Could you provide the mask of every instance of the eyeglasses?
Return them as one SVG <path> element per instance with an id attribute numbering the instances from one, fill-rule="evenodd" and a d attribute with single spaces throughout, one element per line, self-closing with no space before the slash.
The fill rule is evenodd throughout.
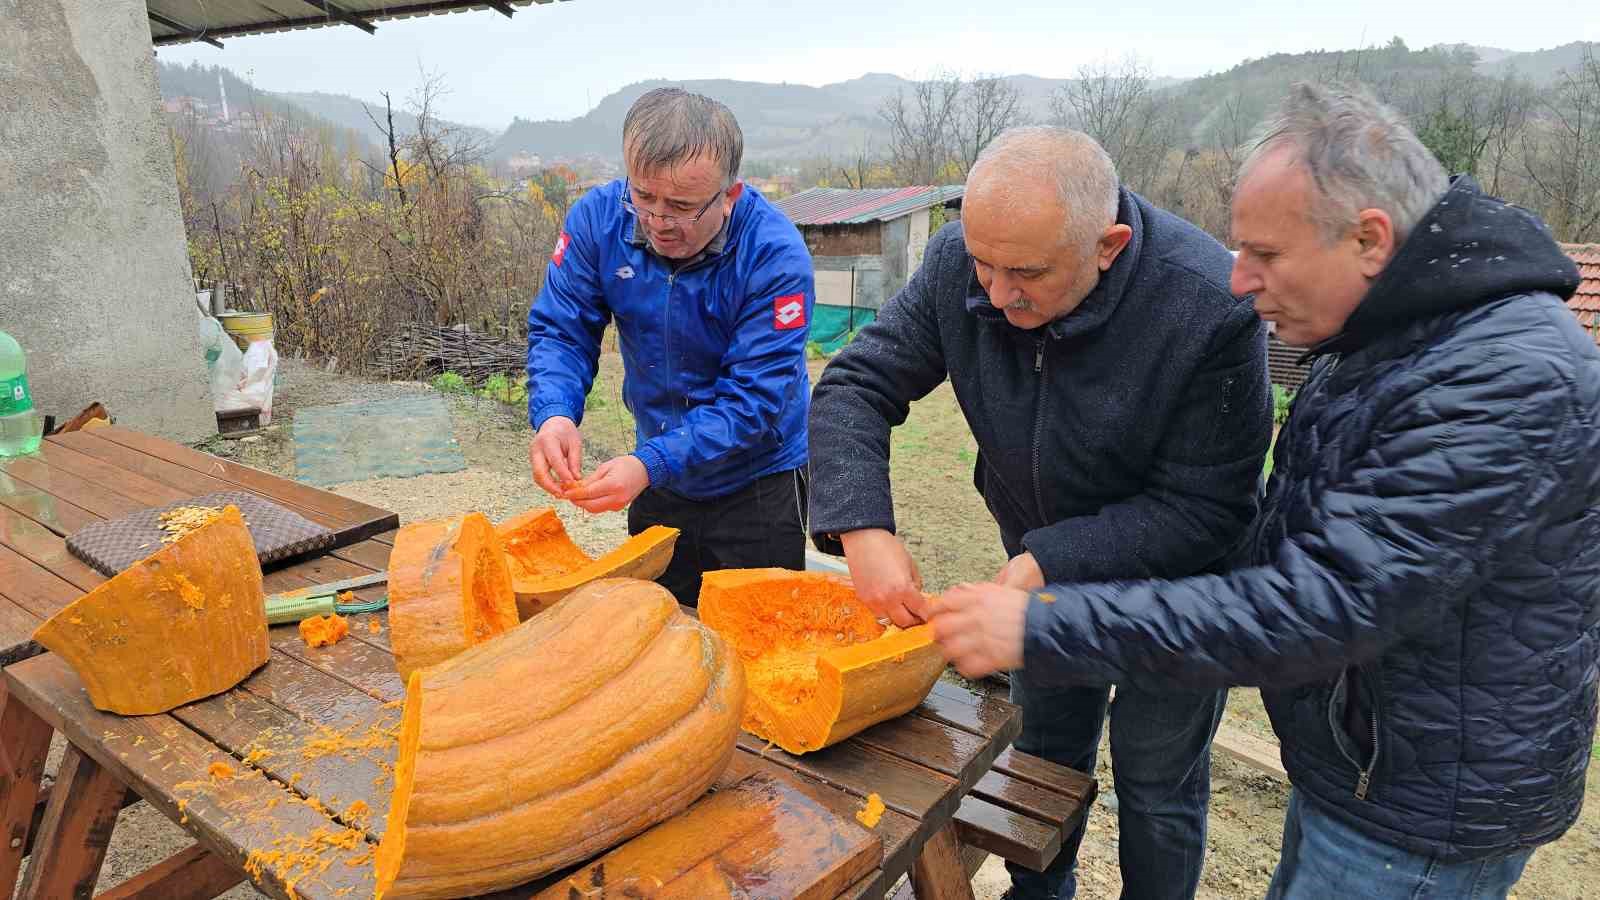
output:
<path id="1" fill-rule="evenodd" d="M 663 227 L 690 226 L 699 221 L 726 189 L 720 189 L 692 216 L 663 215 L 637 206 L 628 199 L 631 195 L 631 185 L 625 184 L 621 204 L 624 210 L 642 220 L 647 216 L 660 223 Z"/>

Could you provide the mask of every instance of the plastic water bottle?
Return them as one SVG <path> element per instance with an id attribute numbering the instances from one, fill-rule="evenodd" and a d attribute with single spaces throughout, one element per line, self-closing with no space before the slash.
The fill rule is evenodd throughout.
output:
<path id="1" fill-rule="evenodd" d="M 0 457 L 19 456 L 37 451 L 41 442 L 42 421 L 34 408 L 26 374 L 25 356 L 18 342 L 5 332 L 0 330 Z"/>

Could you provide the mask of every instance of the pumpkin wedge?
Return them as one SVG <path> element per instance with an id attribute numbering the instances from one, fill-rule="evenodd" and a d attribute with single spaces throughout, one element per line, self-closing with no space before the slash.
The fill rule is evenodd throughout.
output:
<path id="1" fill-rule="evenodd" d="M 815 572 L 772 569 L 715 570 L 704 575 L 698 608 L 700 620 L 729 641 L 744 664 L 749 688 L 742 727 L 796 755 L 830 746 L 870 726 L 910 711 L 921 702 L 946 666 L 927 624 L 904 630 L 880 624 L 866 605 L 858 600 L 848 578 Z"/>
<path id="2" fill-rule="evenodd" d="M 661 575 L 670 563 L 679 530 L 665 526 L 652 526 L 597 559 L 587 555 L 570 538 L 554 509 L 546 508 L 526 511 L 501 523 L 497 529 L 506 552 L 519 614 L 524 620 L 550 607 L 581 586 L 601 578 L 622 577 L 651 580 Z"/>
<path id="3" fill-rule="evenodd" d="M 407 524 L 396 535 L 389 563 L 389 617 L 392 647 L 398 672 L 405 678 L 416 669 L 443 661 L 516 626 L 518 618 L 505 556 L 492 524 L 479 512 Z"/>
<path id="4" fill-rule="evenodd" d="M 64 658 L 78 674 L 96 708 L 125 715 L 152 715 L 233 688 L 269 658 L 269 644 L 261 570 L 253 541 L 237 508 L 229 505 L 213 518 L 92 590 L 44 622 L 33 635 L 34 640 Z"/>
<path id="5" fill-rule="evenodd" d="M 408 680 L 388 823 L 376 855 L 377 896 L 393 900 L 469 896 L 517 885 L 605 850 L 690 806 L 726 768 L 734 752 L 745 689 L 743 670 L 723 640 L 681 611 L 667 590 L 650 582 L 608 578 L 583 587 L 553 609 L 441 664 L 413 672 Z"/>

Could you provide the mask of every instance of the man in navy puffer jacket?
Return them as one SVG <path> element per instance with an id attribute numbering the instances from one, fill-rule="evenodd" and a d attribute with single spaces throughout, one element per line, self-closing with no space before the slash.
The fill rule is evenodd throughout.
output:
<path id="1" fill-rule="evenodd" d="M 1577 287 L 1577 271 L 1534 215 L 1481 193 L 1468 176 L 1452 181 L 1394 113 L 1361 94 L 1301 85 L 1295 88 L 1244 165 L 1232 212 L 1239 253 L 1232 284 L 1289 343 L 1309 347 L 1317 361 L 1276 443 L 1274 473 L 1242 566 L 1224 574 L 1176 579 L 1048 586 L 1031 594 L 997 585 L 964 585 L 942 596 L 932 622 L 947 652 L 965 674 L 1023 667 L 1030 678 L 1063 684 L 1116 682 L 1150 690 L 1260 684 L 1294 789 L 1270 898 L 1504 897 L 1536 847 L 1560 837 L 1578 817 L 1596 723 L 1600 649 L 1600 352 L 1561 301 Z"/>

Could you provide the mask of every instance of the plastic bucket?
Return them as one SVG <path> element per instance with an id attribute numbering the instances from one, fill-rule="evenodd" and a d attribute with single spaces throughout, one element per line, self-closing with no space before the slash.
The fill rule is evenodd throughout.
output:
<path id="1" fill-rule="evenodd" d="M 242 350 L 247 350 L 250 342 L 258 340 L 271 340 L 273 336 L 273 320 L 271 313 L 245 312 L 224 313 L 218 317 L 225 331 Z"/>

